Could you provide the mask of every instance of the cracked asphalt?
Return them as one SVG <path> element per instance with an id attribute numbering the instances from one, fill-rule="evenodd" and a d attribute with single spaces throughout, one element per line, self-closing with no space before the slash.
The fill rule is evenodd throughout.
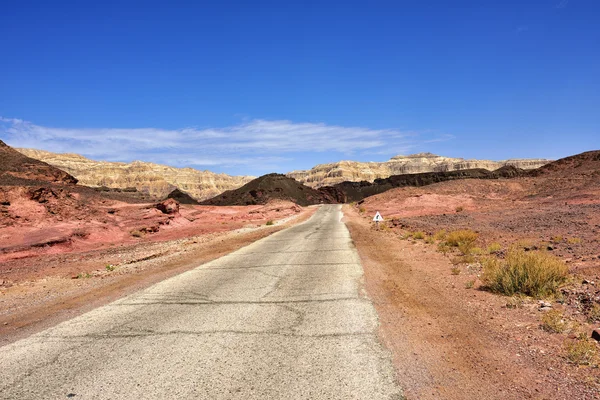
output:
<path id="1" fill-rule="evenodd" d="M 0 399 L 173 399 L 401 399 L 402 393 L 395 381 L 390 353 L 380 345 L 377 335 L 378 321 L 374 307 L 362 290 L 362 268 L 346 227 L 342 221 L 341 205 L 327 205 L 321 207 L 310 220 L 261 240 L 228 255 L 30 337 L 0 348 Z"/>

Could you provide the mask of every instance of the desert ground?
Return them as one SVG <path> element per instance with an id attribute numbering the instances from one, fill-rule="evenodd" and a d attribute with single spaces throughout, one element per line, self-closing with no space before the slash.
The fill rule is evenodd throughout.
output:
<path id="1" fill-rule="evenodd" d="M 399 187 L 343 206 L 344 220 L 365 272 L 357 280 L 362 298 L 373 303 L 379 319 L 378 338 L 392 354 L 397 382 L 408 399 L 600 399 L 598 344 L 591 336 L 600 321 L 600 152 L 590 152 L 561 160 L 513 178 L 452 180 L 419 187 Z M 219 259 L 272 234 L 308 220 L 323 202 L 333 202 L 346 195 L 339 188 L 319 193 L 279 174 L 268 175 L 221 195 L 203 205 L 182 204 L 173 199 L 151 202 L 135 194 L 100 190 L 78 185 L 69 174 L 8 151 L 0 188 L 0 345 L 7 345 L 214 260 Z M 542 294 L 502 293 L 493 290 L 486 277 L 486 266 L 502 263 L 515 251 L 552 259 L 569 271 L 556 287 Z M 452 244 L 449 238 L 458 231 L 472 238 L 468 245 Z M 311 220 L 310 231 L 321 234 L 318 221 Z M 378 210 L 385 220 L 377 225 L 371 220 Z"/>
<path id="2" fill-rule="evenodd" d="M 537 177 L 487 181 L 471 179 L 440 183 L 418 188 L 398 188 L 368 198 L 357 204 L 346 206 L 346 220 L 364 265 L 367 291 L 373 298 L 380 316 L 382 339 L 394 353 L 399 379 L 409 399 L 474 398 L 595 399 L 600 397 L 600 375 L 598 367 L 598 345 L 590 336 L 600 323 L 598 304 L 600 300 L 600 178 L 584 166 L 580 175 L 568 167 Z M 570 275 L 555 294 L 541 297 L 509 296 L 490 292 L 482 279 L 485 260 L 491 258 L 503 259 L 510 248 L 549 254 L 567 264 Z M 456 248 L 444 246 L 444 235 L 457 230 L 467 230 L 477 233 L 475 246 L 467 255 Z M 371 220 L 378 210 L 386 220 L 378 225 Z"/>

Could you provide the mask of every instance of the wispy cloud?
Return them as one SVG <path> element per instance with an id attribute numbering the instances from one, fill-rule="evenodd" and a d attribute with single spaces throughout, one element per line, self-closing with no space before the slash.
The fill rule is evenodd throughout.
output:
<path id="1" fill-rule="evenodd" d="M 518 35 L 519 35 L 529 30 L 529 27 L 525 25 L 521 25 L 523 26 L 520 26 L 515 29 L 515 33 Z"/>
<path id="2" fill-rule="evenodd" d="M 569 3 L 569 0 L 560 0 L 555 6 L 555 8 L 560 9 L 566 8 Z"/>
<path id="3" fill-rule="evenodd" d="M 154 128 L 121 129 L 117 128 L 62 128 L 41 126 L 25 120 L 0 117 L 0 134 L 11 146 L 41 149 L 56 152 L 74 152 L 97 160 L 122 161 L 142 160 L 179 166 L 207 167 L 222 166 L 259 165 L 265 167 L 276 167 L 302 153 L 325 152 L 335 152 L 350 156 L 356 153 L 389 151 L 393 148 L 408 148 L 415 139 L 415 132 L 392 129 L 372 129 L 361 127 L 347 127 L 322 123 L 298 123 L 286 120 L 252 120 L 228 127 L 202 129 L 191 127 L 173 130 Z M 422 138 L 426 140 L 438 141 L 446 138 Z"/>

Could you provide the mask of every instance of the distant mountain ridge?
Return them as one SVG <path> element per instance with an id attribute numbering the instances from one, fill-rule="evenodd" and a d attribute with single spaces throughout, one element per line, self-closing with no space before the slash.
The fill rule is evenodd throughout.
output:
<path id="1" fill-rule="evenodd" d="M 211 198 L 227 190 L 238 188 L 255 178 L 250 176 L 232 176 L 225 174 L 219 174 L 209 171 L 202 171 L 191 168 L 177 168 L 158 164 L 136 161 L 129 163 L 117 162 L 95 161 L 77 154 L 69 153 L 54 153 L 40 150 L 19 148 L 15 149 L 27 157 L 42 161 L 68 173 L 78 179 L 80 184 L 95 187 L 123 188 L 134 187 L 140 192 L 146 193 L 155 198 L 160 199 L 167 197 L 173 190 L 178 189 L 199 200 Z"/>
<path id="2" fill-rule="evenodd" d="M 286 175 L 291 177 L 308 186 L 316 188 L 324 186 L 332 186 L 345 181 L 354 182 L 366 181 L 373 182 L 377 179 L 383 179 L 395 175 L 435 172 L 445 172 L 472 169 L 485 169 L 491 171 L 507 166 L 513 166 L 522 169 L 535 169 L 549 163 L 553 160 L 541 159 L 514 159 L 499 161 L 469 159 L 445 157 L 429 153 L 420 153 L 406 156 L 398 155 L 385 162 L 368 162 L 342 161 L 318 165 L 309 170 L 292 171 Z"/>

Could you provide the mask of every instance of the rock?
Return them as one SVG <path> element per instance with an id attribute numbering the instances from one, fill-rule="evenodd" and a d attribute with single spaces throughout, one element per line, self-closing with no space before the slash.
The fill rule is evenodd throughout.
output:
<path id="1" fill-rule="evenodd" d="M 60 173 L 77 178 L 80 184 L 95 187 L 100 191 L 110 191 L 110 188 L 120 188 L 124 192 L 137 192 L 146 193 L 157 199 L 163 199 L 176 188 L 180 188 L 196 199 L 203 200 L 213 197 L 227 190 L 236 189 L 255 178 L 250 176 L 233 176 L 188 168 L 178 168 L 146 162 L 136 161 L 131 163 L 96 161 L 89 159 L 77 154 L 60 154 L 34 149 L 15 149 L 23 155 L 29 157 L 32 162 L 38 160 L 61 170 Z"/>
<path id="2" fill-rule="evenodd" d="M 409 174 L 429 172 L 443 172 L 482 168 L 491 171 L 512 166 L 523 169 L 534 169 L 547 164 L 549 160 L 534 159 L 530 160 L 508 160 L 504 161 L 474 160 L 467 160 L 460 158 L 453 158 L 440 156 L 429 153 L 421 153 L 405 156 L 396 156 L 385 162 L 366 162 L 344 161 L 318 165 L 309 170 L 293 171 L 286 175 L 312 187 L 331 186 L 345 181 L 358 182 L 362 181 L 373 182 L 377 179 L 389 177 L 393 175 Z"/>
<path id="3" fill-rule="evenodd" d="M 539 306 L 539 310 L 542 311 L 546 311 L 551 309 L 552 308 L 552 304 L 550 302 L 546 302 L 546 301 L 541 300 L 538 302 Z"/>
<path id="4" fill-rule="evenodd" d="M 593 330 L 591 336 L 594 340 L 599 341 L 600 341 L 600 328 L 597 328 Z"/>
<path id="5" fill-rule="evenodd" d="M 174 214 L 179 212 L 179 203 L 175 200 L 170 198 L 156 204 L 155 207 L 162 212 L 166 214 Z"/>

